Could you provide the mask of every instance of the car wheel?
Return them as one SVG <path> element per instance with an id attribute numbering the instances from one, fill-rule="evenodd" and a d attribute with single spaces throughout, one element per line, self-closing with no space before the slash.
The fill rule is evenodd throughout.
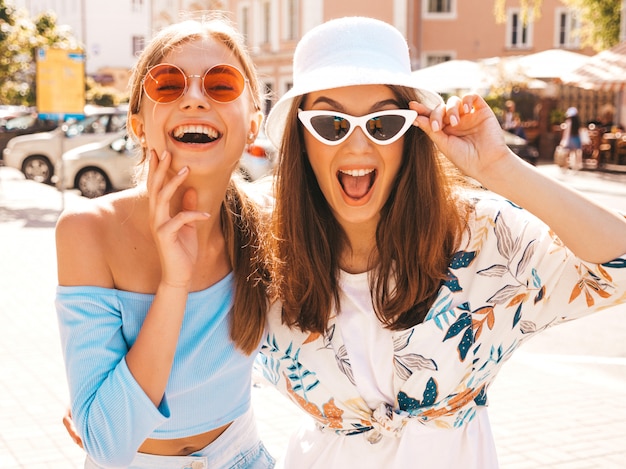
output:
<path id="1" fill-rule="evenodd" d="M 51 163 L 46 157 L 36 155 L 26 158 L 22 166 L 22 171 L 27 179 L 28 179 L 43 183 L 50 184 L 52 179 L 53 169 Z"/>
<path id="2" fill-rule="evenodd" d="M 75 186 L 85 198 L 93 198 L 101 196 L 110 191 L 110 184 L 108 178 L 104 172 L 97 168 L 85 168 L 79 172 L 76 178 Z"/>

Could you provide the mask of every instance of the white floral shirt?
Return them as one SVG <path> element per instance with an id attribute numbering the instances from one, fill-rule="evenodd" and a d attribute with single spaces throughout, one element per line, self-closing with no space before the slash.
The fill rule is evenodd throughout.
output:
<path id="1" fill-rule="evenodd" d="M 342 322 L 334 315 L 323 334 L 301 332 L 282 325 L 279 304 L 274 305 L 268 318 L 268 329 L 257 364 L 267 380 L 315 419 L 317 430 L 299 436 L 308 438 L 307 448 L 295 438 L 289 450 L 288 467 L 339 467 L 347 461 L 365 460 L 365 466 L 357 463 L 349 467 L 376 467 L 377 458 L 385 453 L 384 467 L 414 467 L 416 451 L 428 452 L 433 461 L 446 459 L 448 467 L 496 467 L 495 454 L 484 459 L 493 446 L 485 410 L 489 387 L 503 364 L 524 341 L 546 328 L 626 301 L 626 256 L 601 265 L 584 262 L 572 254 L 547 226 L 527 211 L 489 192 L 472 194 L 473 212 L 463 239 L 449 266 L 447 277 L 424 322 L 404 331 L 380 331 L 391 336 L 392 350 L 380 350 L 384 361 L 393 371 L 385 386 L 393 390 L 393 398 L 372 409 L 361 395 L 353 373 L 352 363 L 363 358 L 351 355 L 343 338 L 351 332 L 341 330 Z M 415 439 L 416 430 L 405 431 L 409 427 L 449 430 L 435 433 L 436 437 L 407 444 L 408 433 Z M 485 434 L 474 442 L 469 441 L 468 430 L 478 413 L 483 416 L 480 424 Z M 452 462 L 437 441 L 447 442 L 457 429 Z M 390 445 L 393 451 L 382 451 L 381 441 Z M 362 295 L 370 295 L 364 280 Z M 315 446 L 316 439 L 324 442 L 324 448 Z M 362 343 L 361 351 L 375 345 Z M 446 467 L 430 463 L 422 467 Z M 310 458 L 312 448 L 317 455 Z M 364 438 L 370 445 L 361 445 Z"/>

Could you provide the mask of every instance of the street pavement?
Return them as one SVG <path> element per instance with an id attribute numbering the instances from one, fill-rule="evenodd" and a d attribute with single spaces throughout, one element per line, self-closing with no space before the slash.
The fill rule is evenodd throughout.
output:
<path id="1" fill-rule="evenodd" d="M 522 347 L 504 367 L 489 393 L 493 433 L 503 469 L 567 468 L 571 469 L 626 468 L 626 308 L 619 307 L 548 330 Z M 26 180 L 15 170 L 0 166 L 0 469 L 80 468 L 83 463 L 83 451 L 72 443 L 60 421 L 69 402 L 53 302 L 56 283 L 54 227 L 60 212 L 81 199 L 72 192 L 61 193 L 52 187 Z M 265 445 L 279 458 L 301 416 L 294 406 L 271 388 L 258 384 L 253 387 L 254 408 Z M 597 172 L 564 173 L 554 165 L 542 165 L 541 170 L 587 194 L 601 203 L 626 212 L 626 175 L 609 175 Z"/>

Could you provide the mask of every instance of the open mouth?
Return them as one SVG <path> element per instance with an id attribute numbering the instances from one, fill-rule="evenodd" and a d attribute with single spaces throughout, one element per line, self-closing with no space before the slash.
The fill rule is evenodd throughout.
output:
<path id="1" fill-rule="evenodd" d="M 177 141 L 182 143 L 203 144 L 212 142 L 221 137 L 220 133 L 215 129 L 206 125 L 183 125 L 176 128 L 172 131 L 172 138 Z"/>
<path id="2" fill-rule="evenodd" d="M 377 172 L 375 169 L 359 169 L 357 170 L 341 170 L 337 172 L 337 177 L 344 192 L 348 197 L 354 200 L 360 200 L 368 194 L 372 187 L 376 178 Z"/>

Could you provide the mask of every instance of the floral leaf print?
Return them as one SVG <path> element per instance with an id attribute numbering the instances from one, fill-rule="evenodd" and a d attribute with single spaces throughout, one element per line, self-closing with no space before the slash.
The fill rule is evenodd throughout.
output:
<path id="1" fill-rule="evenodd" d="M 487 323 L 487 327 L 491 330 L 495 323 L 495 318 L 494 309 L 491 305 L 479 308 L 473 314 L 472 326 L 474 330 L 474 336 L 473 340 L 476 341 L 479 337 L 482 332 L 483 325 Z M 478 318 L 475 316 L 483 316 L 482 318 Z"/>
<path id="2" fill-rule="evenodd" d="M 511 231 L 510 229 L 503 219 L 500 211 L 496 216 L 495 221 L 495 230 L 498 252 L 509 261 L 513 256 L 514 252 L 514 244 Z"/>
<path id="3" fill-rule="evenodd" d="M 518 264 L 515 276 L 519 276 L 523 272 L 524 272 L 532 258 L 536 250 L 536 244 L 534 239 L 528 243 L 521 258 Z"/>
<path id="4" fill-rule="evenodd" d="M 512 328 L 516 328 L 515 327 L 519 322 L 521 318 L 522 308 L 522 304 L 521 302 L 518 306 L 518 307 L 513 318 L 513 321 Z"/>
<path id="5" fill-rule="evenodd" d="M 506 285 L 497 291 L 492 297 L 487 300 L 488 303 L 503 304 L 507 302 L 514 297 L 521 287 L 521 286 L 510 285 Z"/>
<path id="6" fill-rule="evenodd" d="M 453 256 L 449 265 L 450 268 L 456 270 L 460 268 L 465 268 L 469 266 L 472 262 L 476 256 L 476 252 L 458 251 Z"/>
<path id="7" fill-rule="evenodd" d="M 587 267 L 581 265 L 578 269 L 580 274 L 581 274 L 578 282 L 574 286 L 571 293 L 569 301 L 571 304 L 582 292 L 585 296 L 585 300 L 588 307 L 592 307 L 595 303 L 592 293 L 596 294 L 602 298 L 608 298 L 612 295 L 606 290 L 611 286 L 603 280 Z M 580 273 L 582 268 L 584 272 Z"/>
<path id="8" fill-rule="evenodd" d="M 331 348 L 331 344 L 334 336 L 335 328 L 335 324 L 332 325 L 332 326 L 325 330 L 324 335 L 324 347 L 327 348 Z"/>
<path id="9" fill-rule="evenodd" d="M 398 352 L 402 350 L 408 346 L 410 342 L 410 339 L 414 332 L 414 329 L 410 329 L 410 330 L 394 336 L 393 341 L 394 352 Z"/>
<path id="10" fill-rule="evenodd" d="M 600 273 L 607 281 L 612 282 L 612 278 L 610 274 L 604 269 L 602 265 L 597 265 L 598 270 Z"/>
<path id="11" fill-rule="evenodd" d="M 540 277 L 539 277 L 536 269 L 534 267 L 531 272 L 531 273 L 533 280 L 533 285 L 535 288 L 539 288 L 540 287 L 542 283 Z"/>
<path id="12" fill-rule="evenodd" d="M 432 319 L 440 330 L 443 330 L 443 321 L 446 325 L 450 325 L 450 320 L 456 318 L 456 313 L 452 307 L 452 300 L 450 294 L 443 294 L 430 309 L 425 319 L 427 321 Z"/>
<path id="13" fill-rule="evenodd" d="M 316 332 L 314 333 L 312 333 L 314 332 L 310 333 L 306 340 L 302 343 L 304 344 L 302 345 L 314 342 L 319 338 L 321 334 Z"/>
<path id="14" fill-rule="evenodd" d="M 457 292 L 462 291 L 462 288 L 458 282 L 458 277 L 450 270 L 454 270 L 468 267 L 472 262 L 476 256 L 476 252 L 470 251 L 458 251 L 452 256 L 446 276 L 445 280 L 443 282 L 444 285 L 453 292 Z"/>
<path id="15" fill-rule="evenodd" d="M 605 263 L 601 264 L 602 266 L 612 268 L 626 268 L 626 259 L 622 258 L 618 258 Z"/>
<path id="16" fill-rule="evenodd" d="M 530 334 L 536 332 L 537 332 L 536 324 L 534 322 L 525 320 L 520 322 L 520 331 L 524 334 Z"/>
<path id="17" fill-rule="evenodd" d="M 529 293 L 527 292 L 523 292 L 513 297 L 508 304 L 507 307 L 512 307 L 518 304 L 522 303 L 526 301 L 529 295 Z"/>
<path id="18" fill-rule="evenodd" d="M 545 286 L 542 286 L 539 291 L 535 297 L 534 302 L 535 304 L 542 300 L 544 298 L 545 294 Z"/>
<path id="19" fill-rule="evenodd" d="M 336 361 L 339 369 L 349 380 L 353 385 L 356 385 L 353 374 L 346 347 L 342 345 L 337 352 L 335 356 Z"/>
<path id="20" fill-rule="evenodd" d="M 472 319 L 470 313 L 463 313 L 457 320 L 457 321 L 450 326 L 443 340 L 444 341 L 456 336 L 462 332 L 464 333 L 457 347 L 460 360 L 464 361 L 471 346 L 474 342 L 474 337 L 472 329 Z"/>
<path id="21" fill-rule="evenodd" d="M 276 386 L 279 381 L 280 377 L 279 371 L 280 367 L 280 361 L 270 356 L 263 354 L 258 354 L 255 361 L 255 364 L 260 366 L 255 366 L 255 370 L 259 368 L 264 378 L 269 382 Z"/>
<path id="22" fill-rule="evenodd" d="M 340 409 L 335 405 L 333 397 L 327 403 L 323 404 L 322 409 L 323 409 L 323 413 L 326 417 L 328 421 L 328 427 L 336 429 L 342 429 L 342 420 L 343 410 Z"/>
<path id="23" fill-rule="evenodd" d="M 405 392 L 401 391 L 398 394 L 398 406 L 400 410 L 405 411 L 415 416 L 421 408 L 431 406 L 436 402 L 438 393 L 438 388 L 436 380 L 432 377 L 427 382 L 421 401 L 409 396 Z"/>
<path id="24" fill-rule="evenodd" d="M 477 271 L 477 274 L 488 277 L 501 277 L 506 274 L 507 274 L 509 270 L 506 266 L 499 264 L 495 264 L 487 268 Z"/>
<path id="25" fill-rule="evenodd" d="M 444 336 L 443 342 L 459 334 L 463 330 L 471 325 L 471 316 L 467 313 L 463 313 L 450 327 L 447 332 L 445 338 Z"/>
<path id="26" fill-rule="evenodd" d="M 322 407 L 323 411 L 313 403 L 301 396 L 292 388 L 289 380 L 286 381 L 287 391 L 289 395 L 295 403 L 312 416 L 319 422 L 326 426 L 337 429 L 341 429 L 343 421 L 342 418 L 343 411 L 334 404 L 334 399 L 332 398 L 325 404 Z"/>
<path id="27" fill-rule="evenodd" d="M 408 380 L 413 373 L 415 371 L 427 369 L 437 371 L 438 369 L 436 362 L 434 360 L 426 358 L 419 354 L 411 353 L 412 354 L 400 355 L 394 355 L 394 367 L 398 376 L 404 381 Z"/>

